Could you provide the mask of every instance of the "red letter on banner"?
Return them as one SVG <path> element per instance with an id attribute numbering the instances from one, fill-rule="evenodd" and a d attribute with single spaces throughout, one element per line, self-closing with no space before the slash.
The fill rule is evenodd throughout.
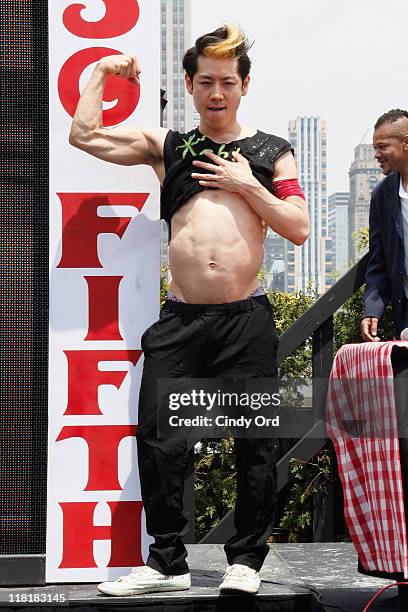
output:
<path id="1" fill-rule="evenodd" d="M 60 502 L 63 514 L 63 557 L 59 568 L 92 568 L 97 567 L 93 553 L 93 541 L 98 540 L 111 540 L 111 556 L 107 567 L 130 567 L 144 564 L 141 553 L 141 523 L 142 501 L 116 501 L 108 503 L 112 517 L 111 526 L 95 526 L 93 522 L 94 512 L 98 502 Z"/>
<path id="2" fill-rule="evenodd" d="M 102 233 L 112 233 L 121 238 L 133 217 L 100 217 L 97 213 L 98 206 L 134 206 L 140 213 L 148 197 L 149 193 L 58 193 L 62 208 L 62 256 L 57 268 L 103 268 L 99 260 L 97 250 L 97 236 Z"/>
<path id="3" fill-rule="evenodd" d="M 118 450 L 120 442 L 125 438 L 129 436 L 136 436 L 136 426 L 132 425 L 76 425 L 74 426 L 64 426 L 57 438 L 56 441 L 79 437 L 85 440 L 88 446 L 89 456 L 88 467 L 88 482 L 84 490 L 91 491 L 114 490 L 123 490 L 118 480 Z"/>
<path id="4" fill-rule="evenodd" d="M 118 318 L 118 295 L 119 285 L 124 276 L 84 276 L 88 286 L 88 292 L 89 298 L 88 303 L 89 317 L 88 332 L 84 340 L 110 341 L 115 340 L 124 340 L 119 331 Z"/>
<path id="5" fill-rule="evenodd" d="M 66 350 L 65 354 L 68 362 L 68 401 L 65 415 L 102 415 L 98 402 L 98 388 L 102 385 L 113 385 L 119 389 L 129 371 L 101 371 L 97 368 L 100 361 L 130 361 L 135 367 L 143 351 L 139 350 Z"/>
<path id="6" fill-rule="evenodd" d="M 106 7 L 106 11 L 105 15 L 101 20 L 94 22 L 86 21 L 81 17 L 81 13 L 86 7 L 82 4 L 74 4 L 67 7 L 63 14 L 63 22 L 68 31 L 79 37 L 94 39 L 101 38 L 114 38 L 122 35 L 133 29 L 137 22 L 139 17 L 139 6 L 137 0 L 107 0 L 103 0 Z"/>
<path id="7" fill-rule="evenodd" d="M 68 59 L 61 68 L 58 79 L 58 90 L 61 103 L 68 114 L 73 118 L 80 96 L 79 83 L 82 72 L 90 65 L 109 55 L 121 54 L 119 50 L 101 47 L 91 47 L 77 52 Z M 135 80 L 124 79 L 116 76 L 108 76 L 106 83 L 103 98 L 105 102 L 119 101 L 113 108 L 103 111 L 103 126 L 112 126 L 125 121 L 133 112 L 137 106 L 140 95 L 140 88 Z"/>

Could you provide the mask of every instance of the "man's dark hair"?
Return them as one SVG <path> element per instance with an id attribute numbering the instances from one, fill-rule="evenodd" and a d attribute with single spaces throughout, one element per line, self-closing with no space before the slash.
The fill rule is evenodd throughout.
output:
<path id="1" fill-rule="evenodd" d="M 375 124 L 374 129 L 376 129 L 385 123 L 393 123 L 403 118 L 408 118 L 408 111 L 399 109 L 393 109 L 380 116 L 377 120 Z"/>
<path id="2" fill-rule="evenodd" d="M 198 59 L 200 55 L 217 58 L 234 57 L 238 59 L 238 68 L 242 81 L 246 78 L 250 71 L 251 61 L 247 54 L 250 47 L 248 40 L 245 35 L 237 26 L 226 23 L 221 27 L 210 33 L 202 35 L 195 42 L 195 46 L 187 50 L 183 58 L 183 68 L 192 81 L 194 75 L 197 71 Z"/>

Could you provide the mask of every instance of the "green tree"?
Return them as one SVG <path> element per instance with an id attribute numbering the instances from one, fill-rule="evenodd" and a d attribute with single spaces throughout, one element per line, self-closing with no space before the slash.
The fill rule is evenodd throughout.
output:
<path id="1" fill-rule="evenodd" d="M 235 504 L 236 496 L 236 475 L 235 458 L 232 438 L 224 439 L 204 439 L 196 446 L 195 453 L 195 536 L 197 541 L 206 535 Z"/>
<path id="2" fill-rule="evenodd" d="M 352 239 L 356 246 L 358 252 L 360 253 L 369 247 L 369 227 L 364 227 L 357 230 L 352 233 Z"/>
<path id="3" fill-rule="evenodd" d="M 280 527 L 289 531 L 289 541 L 294 542 L 306 542 L 311 540 L 312 536 L 312 517 L 313 499 L 315 495 L 327 494 L 327 487 L 330 477 L 331 458 L 330 453 L 327 449 L 323 449 L 316 454 L 313 460 L 305 462 L 295 458 L 291 458 L 289 471 L 293 481 L 290 495 L 287 500 L 282 518 L 280 522 Z"/>

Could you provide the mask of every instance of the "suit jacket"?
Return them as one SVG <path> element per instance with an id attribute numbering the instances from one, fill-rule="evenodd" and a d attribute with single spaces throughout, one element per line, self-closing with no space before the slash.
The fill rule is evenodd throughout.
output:
<path id="1" fill-rule="evenodd" d="M 378 184 L 372 194 L 370 208 L 369 231 L 369 259 L 366 273 L 365 308 L 365 316 L 381 317 L 387 304 L 391 301 L 394 321 L 398 337 L 408 322 L 403 320 L 405 301 L 403 286 L 403 278 L 405 273 L 404 254 L 404 239 L 401 209 L 399 194 L 400 176 L 399 172 L 393 172 Z"/>

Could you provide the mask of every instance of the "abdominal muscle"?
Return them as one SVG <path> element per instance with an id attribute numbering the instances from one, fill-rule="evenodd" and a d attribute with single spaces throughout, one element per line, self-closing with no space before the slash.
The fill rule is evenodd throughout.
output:
<path id="1" fill-rule="evenodd" d="M 265 233 L 264 223 L 239 194 L 210 189 L 196 194 L 176 212 L 171 221 L 171 242 L 169 246 L 169 259 L 171 278 L 170 290 L 182 301 L 188 303 L 224 303 L 244 299 L 260 285 L 257 275 L 262 264 L 264 255 L 263 244 Z"/>

